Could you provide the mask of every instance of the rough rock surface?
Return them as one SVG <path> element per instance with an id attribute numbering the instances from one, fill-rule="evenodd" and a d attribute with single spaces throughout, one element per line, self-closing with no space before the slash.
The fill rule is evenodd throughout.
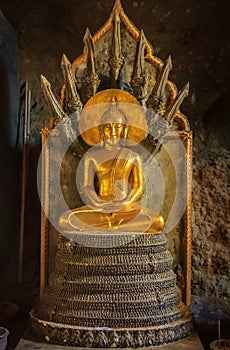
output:
<path id="1" fill-rule="evenodd" d="M 195 254 L 193 256 L 193 271 L 194 277 L 200 281 L 199 286 L 199 292 L 203 292 L 217 297 L 230 297 L 229 264 L 229 249 L 228 244 L 230 237 L 229 205 L 230 181 L 229 183 L 230 158 L 229 153 L 223 150 L 218 152 L 210 149 L 208 154 L 203 150 L 199 150 L 199 157 L 194 153 L 193 194 L 193 250 Z M 193 291 L 196 295 L 198 291 L 197 283 L 193 287 Z"/>
<path id="2" fill-rule="evenodd" d="M 193 184 L 193 215 L 192 219 L 193 239 L 192 245 L 193 249 L 192 260 L 192 291 L 194 295 L 201 296 L 204 300 L 206 306 L 206 318 L 208 313 L 207 310 L 211 310 L 210 305 L 210 299 L 222 299 L 223 314 L 226 312 L 228 300 L 230 296 L 230 268 L 229 263 L 230 255 L 229 251 L 230 231 L 229 209 L 230 193 L 230 153 L 224 149 L 220 149 L 200 147 L 201 148 L 194 147 Z M 218 311 L 221 315 L 221 306 L 219 304 Z M 194 298 L 195 305 L 198 298 Z M 211 311 L 209 317 L 212 317 Z"/>

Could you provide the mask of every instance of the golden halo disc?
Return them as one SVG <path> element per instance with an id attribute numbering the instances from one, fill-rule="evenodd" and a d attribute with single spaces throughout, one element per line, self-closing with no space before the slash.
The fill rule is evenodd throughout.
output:
<path id="1" fill-rule="evenodd" d="M 82 137 L 86 143 L 92 146 L 98 144 L 101 140 L 100 141 L 99 127 L 101 118 L 104 113 L 111 108 L 112 101 L 115 99 L 117 108 L 122 111 L 122 113 L 127 117 L 128 133 L 127 138 L 135 143 L 140 143 L 144 138 L 146 134 L 147 127 L 146 122 L 146 116 L 143 108 L 135 97 L 127 92 L 119 89 L 107 89 L 99 92 L 89 99 L 85 105 L 82 111 L 80 118 L 79 125 L 79 129 Z"/>

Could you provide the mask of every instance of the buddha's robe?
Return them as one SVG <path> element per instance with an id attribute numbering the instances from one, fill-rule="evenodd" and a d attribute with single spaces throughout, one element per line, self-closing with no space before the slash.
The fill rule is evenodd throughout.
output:
<path id="1" fill-rule="evenodd" d="M 96 230 L 101 228 L 116 231 L 139 232 L 147 231 L 148 232 L 157 232 L 161 231 L 164 225 L 164 221 L 162 217 L 155 214 L 150 210 L 142 207 L 134 201 L 130 200 L 128 204 L 116 207 L 115 203 L 124 200 L 132 189 L 136 186 L 136 192 L 140 192 L 139 198 L 143 192 L 141 189 L 138 189 L 139 182 L 142 183 L 139 179 L 141 171 L 135 161 L 139 155 L 135 152 L 126 148 L 120 148 L 113 158 L 106 157 L 105 162 L 101 157 L 100 150 L 93 151 L 85 162 L 88 170 L 84 185 L 86 189 L 93 186 L 93 175 L 88 176 L 89 168 L 93 165 L 90 163 L 95 163 L 95 173 L 98 180 L 99 188 L 98 198 L 106 203 L 106 207 L 85 206 L 68 211 L 62 214 L 58 221 L 62 229 L 70 231 L 79 230 Z"/>

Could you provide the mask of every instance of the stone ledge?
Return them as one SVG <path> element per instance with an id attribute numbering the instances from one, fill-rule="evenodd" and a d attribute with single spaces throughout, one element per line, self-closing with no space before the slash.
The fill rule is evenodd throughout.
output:
<path id="1" fill-rule="evenodd" d="M 131 347 L 133 348 L 157 346 L 175 342 L 176 341 L 187 337 L 194 331 L 193 315 L 189 309 L 181 319 L 163 325 L 147 327 L 129 328 L 88 327 L 51 322 L 37 318 L 33 309 L 30 313 L 30 318 L 31 330 L 38 336 L 41 341 L 45 339 L 55 344 L 74 346 L 88 348 L 107 348 L 111 347 L 116 348 L 126 348 Z"/>
<path id="2" fill-rule="evenodd" d="M 193 332 L 191 335 L 184 339 L 169 344 L 158 346 L 153 346 L 138 348 L 140 349 L 155 350 L 159 349 L 160 350 L 195 350 L 193 349 L 200 350 L 204 350 L 198 335 L 197 332 Z M 15 350 L 33 350 L 37 349 L 42 350 L 64 350 L 68 349 L 77 350 L 87 350 L 87 348 L 77 347 L 69 347 L 64 346 L 38 342 L 32 340 L 28 340 L 24 338 L 22 338 L 18 344 Z M 88 348 L 88 350 L 92 350 L 92 348 Z"/>

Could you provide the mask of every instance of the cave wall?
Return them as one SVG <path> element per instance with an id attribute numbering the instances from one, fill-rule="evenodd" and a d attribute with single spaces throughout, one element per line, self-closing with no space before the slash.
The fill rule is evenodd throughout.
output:
<path id="1" fill-rule="evenodd" d="M 14 30 L 3 14 L 0 9 L 0 75 L 1 79 L 0 86 L 0 211 L 1 233 L 0 237 L 1 241 L 0 248 L 0 281 L 4 270 L 7 276 L 10 274 L 16 277 L 17 236 L 16 232 L 19 232 L 20 194 L 20 179 L 21 157 L 20 151 L 17 147 L 17 139 L 19 123 L 19 104 L 20 88 L 19 75 L 18 52 L 16 35 Z M 7 260 L 9 267 L 2 268 Z"/>
<path id="2" fill-rule="evenodd" d="M 123 6 L 127 14 L 139 29 L 143 29 L 154 50 L 154 54 L 164 61 L 171 53 L 174 67 L 169 78 L 175 82 L 179 89 L 189 80 L 191 84 L 190 94 L 181 107 L 182 112 L 188 116 L 194 134 L 193 197 L 193 241 L 192 292 L 194 296 L 194 309 L 199 316 L 206 307 L 206 317 L 213 316 L 209 300 L 213 298 L 220 300 L 219 310 L 224 314 L 228 312 L 227 301 L 230 295 L 229 277 L 229 222 L 228 204 L 229 198 L 229 148 L 230 144 L 229 129 L 229 86 L 229 67 L 230 47 L 229 42 L 230 32 L 229 23 L 229 0 L 213 0 L 209 2 L 202 0 L 165 0 L 143 1 L 123 0 Z M 60 62 L 63 51 L 71 62 L 82 53 L 83 47 L 82 39 L 87 26 L 94 34 L 109 16 L 113 5 L 113 0 L 79 1 L 58 1 L 50 0 L 43 2 L 24 0 L 12 2 L 0 0 L 1 9 L 16 31 L 19 46 L 21 83 L 28 81 L 32 92 L 31 115 L 31 144 L 29 170 L 29 195 L 27 200 L 26 249 L 26 262 L 28 279 L 36 271 L 39 259 L 39 201 L 36 192 L 36 163 L 40 148 L 40 129 L 48 124 L 49 113 L 47 105 L 40 88 L 40 73 L 44 74 L 52 84 L 54 91 L 58 96 L 62 82 Z"/>

